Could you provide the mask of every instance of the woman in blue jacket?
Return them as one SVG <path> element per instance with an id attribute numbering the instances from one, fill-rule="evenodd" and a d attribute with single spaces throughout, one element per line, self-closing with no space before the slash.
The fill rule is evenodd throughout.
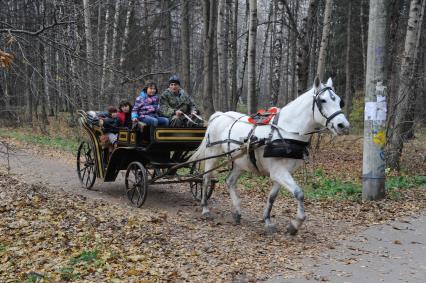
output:
<path id="1" fill-rule="evenodd" d="M 160 116 L 159 112 L 160 108 L 159 103 L 158 90 L 156 84 L 153 82 L 149 82 L 136 99 L 132 111 L 132 121 L 140 121 L 148 125 L 157 126 L 168 126 L 169 122 L 168 118 Z"/>

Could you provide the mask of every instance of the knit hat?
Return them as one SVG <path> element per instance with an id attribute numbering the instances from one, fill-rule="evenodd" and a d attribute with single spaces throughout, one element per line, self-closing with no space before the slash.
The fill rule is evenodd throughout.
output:
<path id="1" fill-rule="evenodd" d="M 176 75 L 172 75 L 169 79 L 169 86 L 171 83 L 175 83 L 179 85 L 180 85 L 180 80 L 178 76 Z"/>

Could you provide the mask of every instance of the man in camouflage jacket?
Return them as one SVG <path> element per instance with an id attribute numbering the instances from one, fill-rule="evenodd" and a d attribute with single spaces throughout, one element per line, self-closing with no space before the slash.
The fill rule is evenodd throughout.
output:
<path id="1" fill-rule="evenodd" d="M 190 127 L 195 126 L 202 125 L 202 122 L 193 115 L 198 113 L 194 103 L 190 97 L 180 87 L 180 82 L 179 78 L 174 74 L 169 80 L 169 88 L 164 91 L 160 97 L 160 111 L 162 115 L 169 118 L 170 120 L 169 126 L 174 127 Z M 192 120 L 189 120 L 184 116 L 187 115 Z"/>

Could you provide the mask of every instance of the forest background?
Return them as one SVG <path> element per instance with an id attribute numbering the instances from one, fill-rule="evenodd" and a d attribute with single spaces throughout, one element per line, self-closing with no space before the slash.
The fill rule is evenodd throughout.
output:
<path id="1" fill-rule="evenodd" d="M 76 126 L 76 109 L 103 109 L 124 99 L 133 101 L 147 80 L 154 80 L 164 90 L 167 86 L 168 76 L 177 73 L 181 78 L 183 87 L 202 108 L 205 118 L 215 111 L 235 110 L 251 113 L 262 107 L 283 106 L 311 87 L 316 73 L 324 81 L 331 76 L 336 91 L 346 102 L 345 113 L 349 118 L 355 132 L 363 127 L 364 89 L 366 74 L 369 14 L 369 1 L 295 0 L 248 1 L 226 0 L 160 0 L 80 0 L 20 0 L 8 1 L 2 0 L 0 15 L 0 119 L 3 126 L 29 126 L 46 133 L 52 118 L 64 118 L 70 128 Z M 424 15 L 426 0 L 389 0 L 383 16 L 387 18 L 386 60 L 385 64 L 388 105 L 387 137 L 391 168 L 398 169 L 403 142 L 415 136 L 415 132 L 424 125 L 426 100 L 426 39 Z"/>

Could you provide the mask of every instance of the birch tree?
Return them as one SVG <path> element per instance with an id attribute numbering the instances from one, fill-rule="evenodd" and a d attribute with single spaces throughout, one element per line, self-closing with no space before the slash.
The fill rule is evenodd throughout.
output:
<path id="1" fill-rule="evenodd" d="M 128 0 L 128 5 L 126 15 L 124 33 L 121 48 L 120 52 L 119 69 L 122 70 L 124 61 L 125 59 L 125 52 L 127 47 L 127 43 L 129 35 L 129 27 L 130 17 L 133 11 L 134 7 L 135 0 Z"/>
<path id="2" fill-rule="evenodd" d="M 312 38 L 314 27 L 316 23 L 316 18 L 318 4 L 318 0 L 310 0 L 308 5 L 308 9 L 307 16 L 303 19 L 302 23 L 302 27 L 297 41 L 298 45 L 297 62 L 298 89 L 299 94 L 303 93 L 308 87 L 308 82 L 310 55 L 310 50 L 314 49 L 313 45 Z"/>
<path id="3" fill-rule="evenodd" d="M 84 18 L 85 41 L 86 43 L 86 57 L 88 60 L 90 62 L 93 62 L 93 38 L 92 34 L 91 15 L 91 6 L 89 2 L 89 0 L 83 0 Z M 90 63 L 89 63 L 87 67 L 88 89 L 88 93 L 87 95 L 89 100 L 88 103 L 89 107 L 93 106 L 92 105 L 93 93 L 93 82 L 94 84 L 93 75 L 93 70 Z"/>
<path id="4" fill-rule="evenodd" d="M 276 105 L 278 101 L 278 97 L 280 89 L 281 75 L 282 51 L 283 24 L 284 16 L 283 10 L 284 6 L 281 0 L 275 0 L 275 16 L 274 35 L 274 39 L 272 55 L 272 81 L 271 90 L 270 105 L 272 106 Z"/>
<path id="5" fill-rule="evenodd" d="M 248 85 L 247 89 L 248 99 L 247 98 L 248 113 L 255 113 L 257 110 L 257 106 L 256 81 L 256 47 L 257 25 L 257 0 L 250 0 L 249 3 L 250 18 L 249 23 L 249 32 L 248 55 Z"/>
<path id="6" fill-rule="evenodd" d="M 182 8 L 181 27 L 182 36 L 181 41 L 181 57 L 182 61 L 181 68 L 181 75 L 184 86 L 190 92 L 192 88 L 191 84 L 190 67 L 190 8 L 191 0 L 184 0 Z"/>
<path id="7" fill-rule="evenodd" d="M 231 48 L 230 57 L 230 80 L 229 78 L 230 84 L 230 97 L 228 103 L 228 109 L 235 111 L 237 106 L 238 99 L 237 92 L 237 37 L 238 15 L 238 0 L 235 0 L 229 4 L 229 9 L 232 13 L 230 18 L 232 19 L 232 26 L 230 32 L 230 50 Z"/>
<path id="8" fill-rule="evenodd" d="M 331 22 L 331 13 L 333 1 L 331 0 L 326 0 L 324 16 L 323 31 L 322 30 L 321 44 L 318 62 L 317 70 L 317 74 L 321 81 L 325 79 L 323 78 L 325 69 L 326 59 L 328 44 Z"/>
<path id="9" fill-rule="evenodd" d="M 219 104 L 222 111 L 227 110 L 228 90 L 228 70 L 227 41 L 228 27 L 226 24 L 226 19 L 227 15 L 226 10 L 226 0 L 219 0 L 218 3 L 217 31 L 217 46 L 218 68 L 218 80 L 220 83 L 218 84 L 219 94 L 220 99 Z"/>
<path id="10" fill-rule="evenodd" d="M 391 136 L 388 153 L 388 165 L 392 168 L 398 170 L 400 169 L 400 159 L 404 143 L 404 124 L 409 122 L 407 120 L 410 105 L 414 100 L 409 98 L 414 94 L 413 90 L 414 82 L 414 73 L 416 61 L 417 45 L 417 35 L 420 31 L 421 23 L 420 19 L 424 6 L 421 0 L 411 0 L 410 9 L 405 40 L 405 44 L 400 73 L 399 87 L 398 91 L 397 102 L 393 132 Z"/>
<path id="11" fill-rule="evenodd" d="M 109 65 L 112 69 L 116 64 L 117 42 L 118 26 L 119 22 L 120 6 L 120 0 L 115 0 L 115 8 L 113 24 L 112 33 L 112 39 L 111 56 L 109 61 L 110 63 Z M 113 83 L 115 80 L 115 76 L 113 71 L 109 71 L 108 74 L 110 74 L 108 77 L 108 86 L 107 88 L 110 92 L 113 87 Z M 108 101 L 108 104 L 114 104 L 113 99 L 114 97 L 110 94 Z"/>
<path id="12" fill-rule="evenodd" d="M 351 68 L 350 64 L 351 58 L 351 25 L 352 7 L 352 3 L 353 2 L 349 1 L 348 6 L 347 22 L 346 33 L 346 43 L 345 66 L 345 113 L 346 117 L 349 117 L 349 115 L 352 109 L 352 91 Z"/>
<path id="13" fill-rule="evenodd" d="M 109 6 L 110 0 L 106 0 L 106 6 L 105 4 L 106 9 L 105 14 L 105 20 L 106 26 L 105 24 L 104 38 L 103 49 L 102 70 L 101 78 L 100 93 L 100 97 L 98 100 L 98 108 L 101 108 L 101 103 L 106 100 L 104 96 L 106 75 L 107 62 L 108 58 L 108 46 L 109 36 L 108 38 L 109 30 L 109 13 L 110 11 Z"/>
<path id="14" fill-rule="evenodd" d="M 214 33 L 216 22 L 216 5 L 215 1 L 211 0 L 203 0 L 203 16 L 204 20 L 203 35 L 204 46 L 203 51 L 204 51 L 203 58 L 204 69 L 203 70 L 203 106 L 206 118 L 207 117 L 214 113 L 213 96 L 213 53 L 214 37 Z"/>

